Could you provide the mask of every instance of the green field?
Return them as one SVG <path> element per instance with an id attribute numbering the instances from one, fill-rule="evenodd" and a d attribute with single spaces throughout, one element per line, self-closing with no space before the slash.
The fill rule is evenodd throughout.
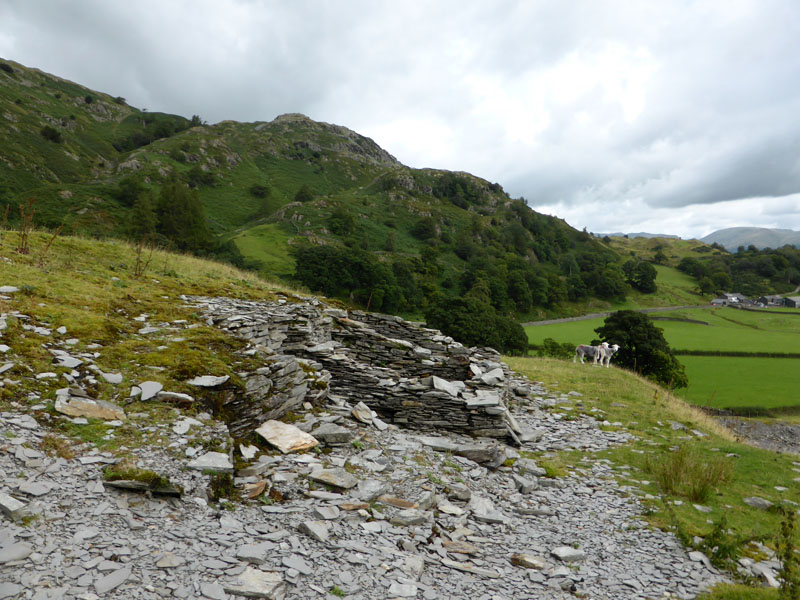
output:
<path id="1" fill-rule="evenodd" d="M 242 254 L 260 263 L 259 271 L 263 274 L 288 277 L 293 274 L 295 265 L 294 257 L 290 254 L 288 241 L 290 237 L 279 224 L 272 223 L 252 227 L 232 238 Z"/>
<path id="2" fill-rule="evenodd" d="M 690 387 L 678 391 L 679 395 L 694 404 L 719 408 L 762 408 L 773 409 L 800 406 L 800 358 L 712 357 L 684 355 L 680 351 L 729 351 L 763 353 L 800 353 L 800 311 L 751 312 L 730 308 L 712 308 L 708 307 L 650 314 L 672 348 L 678 352 L 680 361 L 685 365 Z M 598 338 L 594 330 L 603 324 L 603 317 L 579 321 L 527 327 L 526 331 L 531 344 L 539 344 L 547 337 L 570 344 L 588 343 Z M 686 321 L 658 320 L 664 318 L 689 319 L 707 324 Z"/>
<path id="3" fill-rule="evenodd" d="M 800 405 L 800 359 L 679 356 L 679 360 L 685 365 L 690 384 L 688 388 L 677 391 L 678 395 L 695 405 L 719 408 L 761 408 L 772 409 L 796 406 Z"/>

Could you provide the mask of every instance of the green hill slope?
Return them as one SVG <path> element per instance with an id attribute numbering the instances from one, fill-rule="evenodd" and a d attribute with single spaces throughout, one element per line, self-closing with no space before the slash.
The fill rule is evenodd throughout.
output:
<path id="1" fill-rule="evenodd" d="M 437 297 L 473 293 L 500 313 L 521 316 L 557 310 L 569 298 L 607 297 L 609 289 L 623 297 L 626 289 L 618 274 L 616 253 L 584 232 L 575 231 L 562 220 L 533 212 L 521 199 L 511 199 L 500 186 L 466 173 L 407 168 L 369 139 L 341 126 L 317 122 L 297 114 L 283 115 L 269 122 L 204 124 L 201 119 L 147 112 L 127 105 L 123 100 L 8 61 L 0 61 L 0 135 L 9 142 L 0 152 L 0 200 L 12 224 L 18 217 L 18 206 L 35 199 L 36 224 L 97 236 L 142 236 L 198 253 L 217 253 L 269 276 L 292 277 L 313 289 L 386 311 L 418 314 Z M 311 271 L 309 253 L 297 261 L 303 250 L 324 245 L 334 250 Z M 340 265 L 341 272 L 319 272 L 319 266 Z"/>

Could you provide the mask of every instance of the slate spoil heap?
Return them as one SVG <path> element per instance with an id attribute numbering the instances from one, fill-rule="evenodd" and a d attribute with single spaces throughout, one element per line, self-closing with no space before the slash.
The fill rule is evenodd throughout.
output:
<path id="1" fill-rule="evenodd" d="M 130 449 L 138 466 L 168 478 L 171 485 L 138 485 L 107 481 L 102 470 L 118 461 L 115 454 L 80 445 L 73 459 L 47 455 L 42 442 L 53 433 L 33 417 L 43 405 L 0 413 L 0 560 L 0 599 L 124 599 L 187 598 L 361 599 L 392 598 L 498 600 L 525 598 L 690 598 L 723 578 L 701 553 L 687 553 L 671 534 L 651 529 L 642 518 L 637 489 L 616 483 L 613 464 L 592 454 L 632 438 L 624 429 L 604 432 L 602 410 L 585 408 L 577 392 L 559 393 L 511 374 L 492 350 L 466 349 L 440 334 L 391 317 L 333 310 L 318 302 L 247 303 L 225 299 L 186 298 L 219 327 L 252 341 L 248 352 L 264 356 L 264 370 L 241 374 L 245 385 L 235 394 L 225 377 L 198 377 L 190 383 L 227 421 L 218 420 L 194 403 L 191 418 L 174 407 L 169 422 L 149 423 L 145 414 L 125 414 L 128 425 L 156 429 L 167 443 Z M 547 452 L 569 449 L 581 450 L 586 458 L 565 477 L 554 478 L 520 451 Z M 213 487 L 209 472 L 233 474 L 241 504 Z M 134 387 L 136 395 L 190 402 L 183 395 L 166 392 L 152 381 Z M 260 436 L 281 452 L 232 442 L 244 433 Z M 58 393 L 62 405 L 88 401 L 74 385 Z M 291 425 L 274 419 L 289 409 L 300 418 Z M 578 407 L 594 415 L 568 415 Z M 60 416 L 77 424 L 82 417 Z M 83 377 L 75 364 L 75 382 Z"/>

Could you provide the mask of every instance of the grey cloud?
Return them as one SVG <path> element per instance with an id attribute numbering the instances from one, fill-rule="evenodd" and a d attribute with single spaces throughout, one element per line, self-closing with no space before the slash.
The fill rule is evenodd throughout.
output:
<path id="1" fill-rule="evenodd" d="M 697 222 L 713 222 L 709 212 L 720 203 L 746 197 L 781 197 L 800 192 L 800 39 L 793 25 L 800 21 L 800 5 L 791 0 L 700 0 L 690 3 L 632 3 L 619 0 L 456 2 L 320 1 L 227 0 L 113 2 L 94 0 L 76 2 L 9 0 L 0 4 L 0 55 L 60 75 L 151 110 L 200 115 L 207 120 L 268 120 L 283 112 L 303 112 L 315 119 L 339 123 L 369 136 L 411 166 L 469 170 L 542 207 L 558 207 L 578 219 L 584 214 L 598 223 L 614 217 L 625 223 L 646 222 L 657 209 L 666 223 L 672 210 L 687 208 Z M 641 113 L 624 106 L 641 93 Z"/>

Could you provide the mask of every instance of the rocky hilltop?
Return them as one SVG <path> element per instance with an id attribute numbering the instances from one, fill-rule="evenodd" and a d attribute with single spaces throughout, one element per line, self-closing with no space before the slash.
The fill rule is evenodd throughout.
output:
<path id="1" fill-rule="evenodd" d="M 293 598 L 573 598 L 691 597 L 723 578 L 700 552 L 687 553 L 671 534 L 651 529 L 641 517 L 640 491 L 616 481 L 611 463 L 592 454 L 631 439 L 628 432 L 609 429 L 601 409 L 585 407 L 578 392 L 551 391 L 510 371 L 491 349 L 466 348 L 439 333 L 393 317 L 335 309 L 319 301 L 286 297 L 268 302 L 185 296 L 196 317 L 153 324 L 146 314 L 134 317 L 135 339 L 174 343 L 203 322 L 247 341 L 239 352 L 257 367 L 225 377 L 213 372 L 186 381 L 194 393 L 175 392 L 154 381 L 127 381 L 115 370 L 100 368 L 103 346 L 82 343 L 57 323 L 45 323 L 13 309 L 18 288 L 6 287 L 2 352 L 10 357 L 32 337 L 52 354 L 54 371 L 27 373 L 25 380 L 65 382 L 51 399 L 33 389 L 0 414 L 4 434 L 0 448 L 0 598 Z M 147 430 L 159 442 L 104 451 L 89 443 L 69 447 L 57 432 L 103 420 L 107 439 Z M 586 453 L 580 467 L 558 478 L 527 455 L 574 448 Z M 4 389 L 23 389 L 19 366 L 10 360 L 1 366 Z M 91 397 L 98 382 L 118 387 L 117 403 Z M 162 420 L 130 409 L 131 402 L 158 404 Z M 10 335 L 8 321 L 21 322 L 25 337 Z"/>

